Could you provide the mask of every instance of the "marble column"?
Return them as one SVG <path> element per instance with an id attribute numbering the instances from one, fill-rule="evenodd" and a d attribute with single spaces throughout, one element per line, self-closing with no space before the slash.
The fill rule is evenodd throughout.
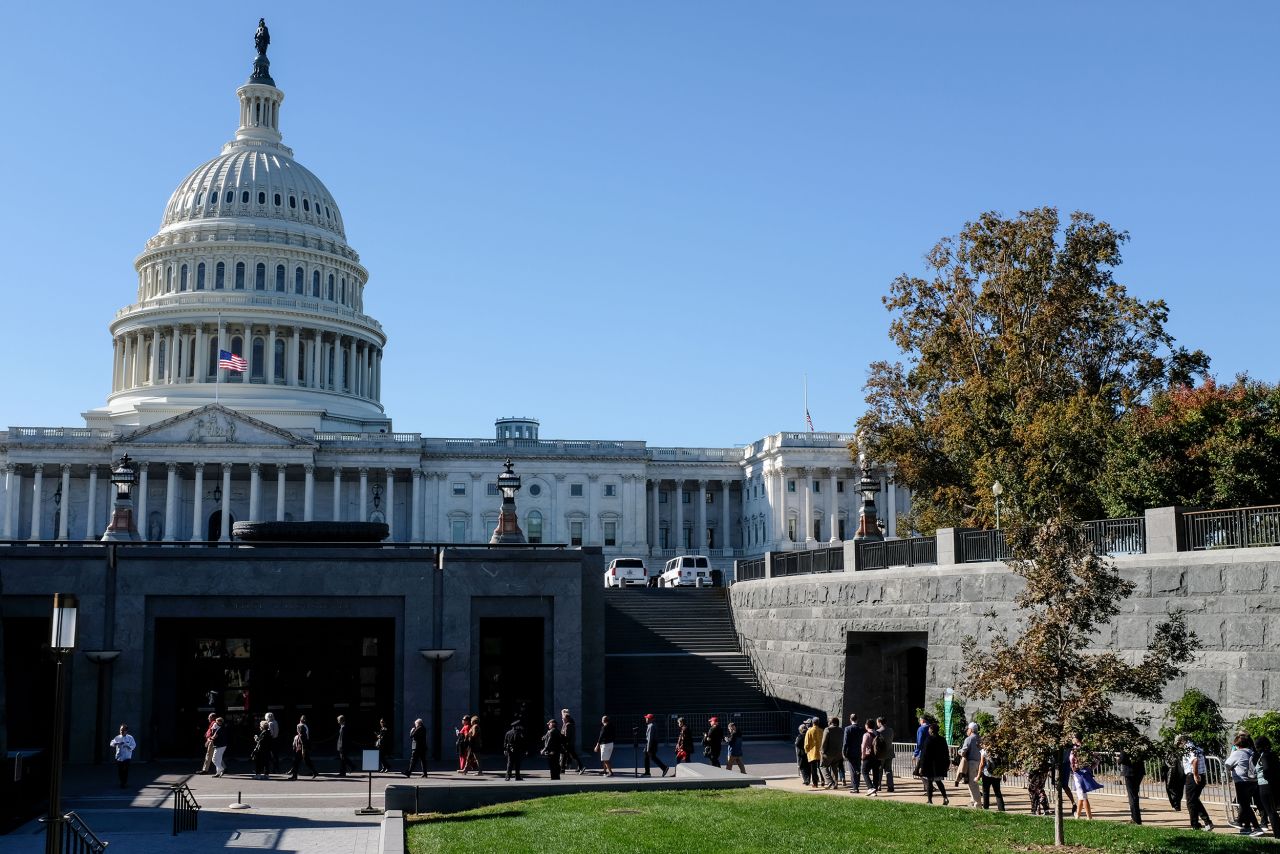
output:
<path id="1" fill-rule="evenodd" d="M 707 535 L 707 520 L 706 515 L 707 493 L 707 482 L 704 478 L 697 481 L 698 487 L 698 530 L 694 539 L 699 552 L 705 551 L 709 546 Z"/>
<path id="2" fill-rule="evenodd" d="M 174 326 L 170 328 L 170 338 L 166 355 L 165 370 L 165 384 L 171 384 L 174 382 L 175 366 L 178 350 L 178 327 Z"/>
<path id="3" fill-rule="evenodd" d="M 158 329 L 152 329 L 150 336 L 150 347 L 148 376 L 149 384 L 154 386 L 159 384 L 158 370 L 158 356 L 160 336 Z"/>
<path id="4" fill-rule="evenodd" d="M 138 474 L 136 497 L 134 502 L 136 515 L 135 522 L 140 538 L 145 542 L 148 538 L 148 503 L 149 481 L 149 462 L 139 462 L 137 466 Z"/>
<path id="5" fill-rule="evenodd" d="M 395 470 L 392 468 L 386 468 L 385 493 L 386 508 L 385 515 L 389 531 L 387 540 L 390 542 L 395 542 L 395 497 L 394 493 L 395 487 Z"/>
<path id="6" fill-rule="evenodd" d="M 342 521 L 341 488 L 341 468 L 334 466 L 333 471 L 332 508 L 332 521 Z"/>
<path id="7" fill-rule="evenodd" d="M 254 522 L 262 521 L 260 513 L 261 483 L 261 463 L 253 462 L 249 464 L 250 476 L 249 521 Z"/>
<path id="8" fill-rule="evenodd" d="M 304 521 L 313 521 L 314 515 L 314 497 L 315 487 L 314 472 L 315 466 L 309 463 L 304 465 L 305 484 L 304 489 Z"/>
<path id="9" fill-rule="evenodd" d="M 30 540 L 40 540 L 42 532 L 41 528 L 43 479 L 43 464 L 34 464 L 33 486 L 32 493 L 33 497 L 31 517 Z"/>
<path id="10" fill-rule="evenodd" d="M 481 535 L 484 534 L 480 491 L 480 486 L 485 474 L 474 472 L 470 474 L 472 482 L 470 486 L 472 511 L 469 535 L 469 542 L 481 542 Z"/>
<path id="11" fill-rule="evenodd" d="M 277 328 L 275 324 L 268 325 L 268 337 L 266 349 L 264 354 L 265 358 L 264 381 L 266 384 L 271 385 L 275 383 L 276 375 L 276 365 L 275 344 L 277 337 Z"/>
<path id="12" fill-rule="evenodd" d="M 89 476 L 88 483 L 85 529 L 85 540 L 98 540 L 102 535 L 97 529 L 96 515 L 97 511 L 97 500 L 96 496 L 98 477 L 98 466 L 89 464 L 88 469 Z"/>
<path id="13" fill-rule="evenodd" d="M 673 520 L 671 538 L 678 553 L 686 548 L 683 532 L 683 503 L 684 487 L 683 482 L 678 476 L 675 480 Z"/>
<path id="14" fill-rule="evenodd" d="M 71 503 L 70 478 L 71 465 L 64 462 L 61 466 L 61 505 L 59 514 L 59 522 L 57 534 L 57 540 L 68 540 L 69 530 L 69 519 Z"/>
<path id="15" fill-rule="evenodd" d="M 445 496 L 447 476 L 445 472 L 437 472 L 433 474 L 436 479 L 436 541 L 445 542 L 449 536 L 446 524 L 447 520 Z"/>
<path id="16" fill-rule="evenodd" d="M 732 555 L 732 530 L 730 526 L 730 480 L 721 480 L 722 515 L 721 524 L 722 533 L 719 548 L 723 550 L 728 550 Z"/>
<path id="17" fill-rule="evenodd" d="M 777 510 L 778 518 L 778 542 L 783 543 L 790 542 L 788 523 L 788 487 L 785 467 L 779 465 L 775 470 L 778 477 L 778 506 Z"/>
<path id="18" fill-rule="evenodd" d="M 651 516 L 649 520 L 649 543 L 651 551 L 659 549 L 661 544 L 660 535 L 660 480 L 652 479 Z"/>
<path id="19" fill-rule="evenodd" d="M 175 538 L 177 503 L 177 463 L 167 463 L 165 516 L 163 542 L 173 542 Z"/>
<path id="20" fill-rule="evenodd" d="M 423 487 L 422 478 L 422 470 L 416 467 L 411 470 L 412 483 L 411 492 L 410 525 L 410 541 L 415 542 L 422 542 L 422 491 Z"/>
<path id="21" fill-rule="evenodd" d="M 276 468 L 276 521 L 281 522 L 285 521 L 286 474 L 287 465 L 279 464 Z"/>
<path id="22" fill-rule="evenodd" d="M 18 527 L 21 496 L 21 484 L 22 476 L 15 463 L 7 463 L 5 467 L 6 491 L 6 505 L 4 521 L 3 539 L 12 540 Z"/>
<path id="23" fill-rule="evenodd" d="M 597 496 L 599 489 L 598 483 L 599 475 L 595 474 L 589 474 L 586 486 L 588 502 L 588 517 L 586 529 L 584 533 L 584 545 L 601 545 L 603 541 L 600 529 Z"/>
<path id="24" fill-rule="evenodd" d="M 232 463 L 222 463 L 222 497 L 219 542 L 230 542 L 231 522 L 230 511 Z"/>
<path id="25" fill-rule="evenodd" d="M 623 474 L 621 481 L 621 494 L 620 498 L 621 510 L 620 530 L 618 532 L 618 545 L 631 545 L 634 538 L 632 534 L 633 524 L 631 517 L 632 499 L 631 493 L 632 483 L 632 474 Z"/>
<path id="26" fill-rule="evenodd" d="M 807 467 L 800 470 L 801 479 L 798 484 L 803 491 L 804 498 L 803 507 L 804 542 L 810 543 L 815 540 L 813 529 L 813 471 Z"/>
<path id="27" fill-rule="evenodd" d="M 360 467 L 358 471 L 359 475 L 358 510 L 358 521 L 363 522 L 368 521 L 367 504 L 368 482 L 368 467 Z"/>
<path id="28" fill-rule="evenodd" d="M 192 361 L 192 376 L 193 382 L 203 382 L 207 379 L 208 359 L 206 349 L 203 324 L 196 324 L 194 349 L 191 355 Z"/>
<path id="29" fill-rule="evenodd" d="M 292 332 L 292 344 L 291 355 L 288 365 L 288 386 L 294 386 L 298 385 L 298 376 L 302 362 L 302 357 L 300 331 L 300 327 L 294 326 Z"/>
<path id="30" fill-rule="evenodd" d="M 839 542 L 838 513 L 837 469 L 829 468 L 827 501 L 829 508 L 828 516 L 829 532 L 829 542 L 834 543 Z"/>
<path id="31" fill-rule="evenodd" d="M 204 540 L 203 499 L 203 485 L 204 463 L 197 462 L 192 465 L 194 469 L 193 500 L 193 514 L 192 531 L 190 539 L 193 543 Z"/>

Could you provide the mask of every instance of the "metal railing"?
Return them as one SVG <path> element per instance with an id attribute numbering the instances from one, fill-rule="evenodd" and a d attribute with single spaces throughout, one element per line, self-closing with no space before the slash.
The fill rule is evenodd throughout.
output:
<path id="1" fill-rule="evenodd" d="M 844 572 L 844 553 L 843 546 L 799 551 L 772 553 L 772 577 L 840 572 Z"/>
<path id="2" fill-rule="evenodd" d="M 1144 554 L 1146 550 L 1146 529 L 1145 516 L 1096 520 L 1078 523 L 1075 528 L 1091 545 L 1095 553 L 1101 555 L 1115 555 Z"/>
<path id="3" fill-rule="evenodd" d="M 1193 550 L 1271 546 L 1280 545 L 1280 505 L 1273 505 L 1221 510 L 1187 512 L 1183 514 L 1187 548 Z"/>
<path id="4" fill-rule="evenodd" d="M 100 839 L 89 827 L 82 817 L 73 811 L 66 813 L 63 817 L 63 829 L 59 854 L 101 854 L 106 850 L 108 843 Z"/>
<path id="5" fill-rule="evenodd" d="M 766 577 L 765 572 L 765 560 L 761 558 L 759 559 L 744 561 L 737 561 L 735 565 L 735 582 L 743 581 L 764 579 Z"/>
<path id="6" fill-rule="evenodd" d="M 199 812 L 201 808 L 186 783 L 181 783 L 171 787 L 174 797 L 172 835 L 176 836 L 182 831 L 197 831 Z"/>
<path id="7" fill-rule="evenodd" d="M 960 562 L 987 562 L 1008 560 L 1010 553 L 1002 528 L 990 530 L 962 531 L 959 537 Z"/>
<path id="8" fill-rule="evenodd" d="M 901 566 L 932 565 L 937 563 L 937 544 L 936 537 L 912 537 L 901 539 L 887 540 L 879 542 L 866 542 L 857 544 L 859 571 Z"/>

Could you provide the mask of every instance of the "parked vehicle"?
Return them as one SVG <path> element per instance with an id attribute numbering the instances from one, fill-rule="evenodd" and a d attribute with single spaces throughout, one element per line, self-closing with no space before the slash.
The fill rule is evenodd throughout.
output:
<path id="1" fill-rule="evenodd" d="M 643 586 L 647 584 L 648 576 L 644 561 L 638 558 L 619 558 L 611 560 L 604 575 L 604 584 L 605 588 L 616 587 L 624 587 L 628 585 L 636 585 Z"/>
<path id="2" fill-rule="evenodd" d="M 667 561 L 665 570 L 660 578 L 660 585 L 666 587 L 691 586 L 710 586 L 711 580 L 709 563 L 706 557 L 701 556 L 683 555 Z"/>

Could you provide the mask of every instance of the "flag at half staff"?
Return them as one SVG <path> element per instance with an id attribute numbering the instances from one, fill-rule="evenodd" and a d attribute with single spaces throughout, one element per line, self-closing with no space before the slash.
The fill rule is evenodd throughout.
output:
<path id="1" fill-rule="evenodd" d="M 219 354 L 218 367 L 240 372 L 244 372 L 248 370 L 248 365 L 247 360 L 240 356 L 225 350 L 220 350 Z"/>

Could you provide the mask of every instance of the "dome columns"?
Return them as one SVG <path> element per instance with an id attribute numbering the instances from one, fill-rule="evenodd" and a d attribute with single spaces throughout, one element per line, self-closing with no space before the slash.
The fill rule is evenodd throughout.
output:
<path id="1" fill-rule="evenodd" d="M 237 95 L 240 101 L 240 126 L 236 133 L 236 141 L 257 140 L 280 144 L 282 138 L 279 128 L 279 109 L 285 94 L 274 86 L 249 82 L 237 90 Z"/>

